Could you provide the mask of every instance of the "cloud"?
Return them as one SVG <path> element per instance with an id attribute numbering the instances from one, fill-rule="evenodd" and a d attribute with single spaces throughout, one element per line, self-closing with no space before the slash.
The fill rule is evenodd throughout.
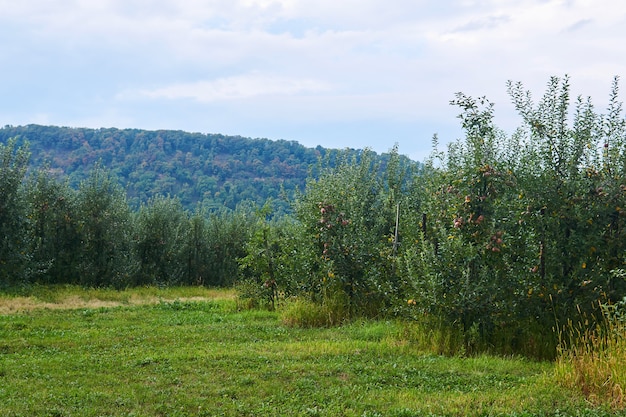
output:
<path id="1" fill-rule="evenodd" d="M 579 30 L 587 26 L 593 22 L 593 19 L 586 18 L 578 21 L 572 24 L 565 29 L 565 31 L 570 32 L 578 31 Z"/>
<path id="2" fill-rule="evenodd" d="M 466 23 L 459 27 L 452 30 L 452 32 L 466 32 L 485 29 L 492 29 L 504 24 L 505 24 L 511 20 L 510 16 L 504 15 L 500 15 L 496 16 L 487 16 L 483 18 L 475 19 L 471 20 L 470 22 Z"/>
<path id="3" fill-rule="evenodd" d="M 217 101 L 249 99 L 264 96 L 286 96 L 300 94 L 317 93 L 330 90 L 331 86 L 327 83 L 312 79 L 303 79 L 257 74 L 227 77 L 209 81 L 201 81 L 185 83 L 178 83 L 150 90 L 123 92 L 119 98 L 124 98 L 141 96 L 153 99 L 190 99 L 200 102 L 213 102 Z"/>

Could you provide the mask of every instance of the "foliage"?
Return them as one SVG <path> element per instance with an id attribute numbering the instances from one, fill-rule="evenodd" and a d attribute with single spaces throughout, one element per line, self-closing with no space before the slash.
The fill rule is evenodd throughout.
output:
<path id="1" fill-rule="evenodd" d="M 31 263 L 33 270 L 33 281 L 47 284 L 68 283 L 77 284 L 81 273 L 76 255 L 82 250 L 82 241 L 77 192 L 64 183 L 54 180 L 46 171 L 39 171 L 30 178 L 26 185 L 27 193 L 26 198 L 29 209 L 30 241 L 31 245 L 30 252 L 32 256 Z"/>
<path id="2" fill-rule="evenodd" d="M 137 240 L 135 244 L 139 265 L 134 284 L 139 285 L 149 284 L 168 285 L 214 285 L 225 286 L 230 285 L 237 279 L 238 273 L 237 259 L 242 256 L 250 231 L 248 208 L 242 207 L 233 212 L 223 211 L 207 214 L 200 208 L 193 214 L 184 210 L 179 200 L 161 196 L 152 199 L 139 210 L 137 220 Z"/>
<path id="3" fill-rule="evenodd" d="M 245 255 L 238 260 L 243 281 L 238 287 L 242 285 L 246 288 L 245 292 L 254 305 L 262 304 L 272 309 L 285 298 L 305 294 L 310 297 L 314 286 L 315 274 L 319 267 L 313 254 L 314 246 L 307 238 L 304 228 L 301 223 L 290 217 L 270 217 L 272 212 L 269 201 L 265 206 L 255 212 L 255 224 L 250 228 L 251 232 L 248 240 L 245 245 Z"/>
<path id="4" fill-rule="evenodd" d="M 98 166 L 76 191 L 66 182 L 60 182 L 46 170 L 36 171 L 24 180 L 28 158 L 25 150 L 4 149 L 7 169 L 3 171 L 7 193 L 2 213 L 8 217 L 1 224 L 4 229 L 4 251 L 1 264 L 6 270 L 0 280 L 1 287 L 37 284 L 78 284 L 89 287 L 121 287 L 152 284 L 169 285 L 230 285 L 238 278 L 238 258 L 244 256 L 244 248 L 251 232 L 250 207 L 243 205 L 235 211 L 221 210 L 209 212 L 200 206 L 193 214 L 184 210 L 179 200 L 158 195 L 133 213 L 120 186 L 112 174 Z"/>
<path id="5" fill-rule="evenodd" d="M 99 164 L 111 172 L 125 189 L 129 203 L 134 210 L 156 195 L 175 195 L 186 210 L 193 211 L 199 203 L 207 209 L 226 207 L 233 209 L 241 203 L 248 200 L 262 206 L 269 198 L 274 200 L 277 214 L 289 211 L 289 199 L 293 197 L 296 190 L 304 188 L 308 175 L 313 171 L 319 158 L 326 158 L 331 164 L 342 151 L 320 147 L 307 148 L 293 141 L 243 138 L 239 136 L 192 133 L 165 130 L 151 131 L 135 129 L 95 129 L 29 125 L 0 127 L 0 143 L 7 143 L 8 139 L 18 136 L 31 144 L 31 168 L 35 170 L 45 168 L 58 178 L 69 179 L 69 186 L 76 187 L 89 176 L 91 171 Z"/>
<path id="6" fill-rule="evenodd" d="M 394 230 L 396 215 L 396 205 L 400 198 L 393 188 L 387 186 L 379 174 L 380 167 L 375 161 L 371 152 L 365 150 L 358 159 L 347 156 L 338 165 L 323 172 L 318 180 L 309 180 L 306 191 L 295 203 L 296 216 L 303 226 L 308 240 L 314 244 L 311 259 L 315 263 L 312 269 L 316 272 L 308 289 L 312 299 L 325 303 L 332 301 L 335 305 L 342 305 L 348 316 L 377 316 L 388 306 L 396 287 L 393 266 Z M 398 154 L 395 149 L 390 154 L 387 173 L 390 179 L 396 172 Z"/>
<path id="7" fill-rule="evenodd" d="M 282 263 L 278 258 L 281 251 L 277 227 L 272 227 L 267 218 L 270 213 L 270 207 L 267 203 L 264 207 L 256 212 L 257 220 L 249 239 L 246 243 L 246 256 L 239 259 L 239 265 L 247 278 L 238 285 L 244 292 L 239 296 L 249 300 L 254 304 L 262 303 L 271 309 L 275 308 L 278 296 L 278 270 Z"/>
<path id="8" fill-rule="evenodd" d="M 182 250 L 183 261 L 185 266 L 182 281 L 188 285 L 203 285 L 211 274 L 211 264 L 212 254 L 208 244 L 209 238 L 209 226 L 206 213 L 199 209 L 188 217 L 187 231 Z"/>
<path id="9" fill-rule="evenodd" d="M 100 168 L 96 168 L 86 180 L 81 183 L 78 192 L 77 208 L 81 243 L 79 252 L 77 256 L 80 270 L 79 284 L 86 286 L 108 286 L 123 287 L 128 285 L 132 271 L 133 259 L 131 248 L 131 240 L 133 223 L 131 213 L 123 191 L 110 174 Z"/>
<path id="10" fill-rule="evenodd" d="M 475 99 L 459 93 L 452 103 L 461 109 L 460 119 L 466 134 L 464 139 L 450 144 L 447 153 L 434 153 L 410 197 L 424 214 L 421 222 L 414 220 L 413 246 L 404 248 L 401 267 L 409 288 L 407 297 L 416 301 L 416 309 L 460 326 L 464 334 L 466 351 L 506 350 L 520 346 L 534 346 L 534 356 L 554 355 L 557 340 L 550 330 L 555 325 L 576 319 L 579 310 L 590 311 L 595 303 L 620 300 L 625 293 L 624 281 L 613 278 L 609 271 L 625 263 L 623 208 L 626 196 L 624 164 L 626 149 L 624 124 L 616 79 L 613 86 L 607 115 L 597 114 L 589 100 L 578 99 L 570 125 L 569 79 L 551 78 L 546 92 L 537 106 L 520 84 L 509 83 L 509 93 L 525 124 L 512 135 L 507 137 L 493 124 L 494 106 L 485 98 Z M 535 329 L 530 335 L 526 330 L 532 323 Z"/>
<path id="11" fill-rule="evenodd" d="M 241 310 L 261 309 L 274 310 L 276 302 L 276 285 L 270 285 L 268 282 L 260 283 L 255 279 L 251 278 L 241 278 L 233 285 L 237 293 L 237 307 Z"/>
<path id="12" fill-rule="evenodd" d="M 246 245 L 254 231 L 254 206 L 243 204 L 233 211 L 224 210 L 210 213 L 208 221 L 208 233 L 206 241 L 208 248 L 207 266 L 208 274 L 204 284 L 212 286 L 229 286 L 236 282 L 239 276 L 239 259 L 246 255 Z"/>
<path id="13" fill-rule="evenodd" d="M 7 285 L 16 285 L 28 280 L 28 241 L 26 211 L 26 207 L 21 195 L 22 182 L 26 172 L 29 155 L 28 144 L 18 147 L 16 139 L 11 139 L 4 145 L 0 144 L 0 287 Z"/>
<path id="14" fill-rule="evenodd" d="M 558 79 L 552 78 L 547 92 L 537 109 L 533 109 L 528 102 L 521 102 L 519 89 L 512 89 L 511 94 L 526 123 L 527 151 L 527 157 L 523 161 L 528 169 L 524 172 L 526 188 L 521 196 L 528 208 L 521 219 L 534 237 L 534 245 L 540 254 L 536 267 L 538 276 L 535 285 L 546 295 L 551 294 L 558 315 L 571 316 L 576 305 L 588 310 L 597 300 L 619 300 L 626 289 L 622 283 L 613 279 L 603 282 L 603 277 L 611 277 L 610 271 L 623 264 L 625 251 L 623 235 L 624 217 L 621 212 L 625 201 L 625 173 L 622 161 L 626 151 L 624 123 L 617 100 L 618 86 L 615 78 L 607 115 L 596 114 L 589 100 L 578 99 L 571 128 L 566 125 L 569 99 L 569 85 L 567 77 L 560 84 Z"/>
<path id="15" fill-rule="evenodd" d="M 511 252 L 511 246 L 524 248 L 523 242 L 512 242 L 519 239 L 514 221 L 509 220 L 519 209 L 519 204 L 513 197 L 517 181 L 506 159 L 506 137 L 493 125 L 493 106 L 484 98 L 478 100 L 459 94 L 452 104 L 460 106 L 462 110 L 460 117 L 466 132 L 465 140 L 450 144 L 448 153 L 439 166 L 431 161 L 415 195 L 419 198 L 420 207 L 424 214 L 422 221 L 413 227 L 421 232 L 415 238 L 416 244 L 408 248 L 402 260 L 402 267 L 413 289 L 414 299 L 420 310 L 460 327 L 465 336 L 465 349 L 469 352 L 480 350 L 483 343 L 492 344 L 496 326 L 505 327 L 519 323 L 518 302 L 522 290 L 517 286 L 525 258 Z"/>
<path id="16" fill-rule="evenodd" d="M 183 280 L 185 263 L 184 249 L 187 231 L 187 219 L 178 200 L 161 196 L 157 196 L 141 207 L 137 215 L 137 240 L 135 246 L 139 263 L 139 268 L 136 274 L 135 285 L 153 284 L 162 285 L 180 285 Z"/>

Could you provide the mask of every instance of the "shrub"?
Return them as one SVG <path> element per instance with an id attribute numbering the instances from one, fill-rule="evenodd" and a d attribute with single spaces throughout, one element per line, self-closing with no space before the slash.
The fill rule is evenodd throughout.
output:
<path id="1" fill-rule="evenodd" d="M 270 310 L 274 310 L 275 286 L 268 282 L 260 283 L 254 279 L 241 279 L 234 286 L 237 293 L 237 308 L 240 310 L 247 310 L 261 308 Z"/>
<path id="2" fill-rule="evenodd" d="M 335 314 L 342 316 L 345 307 L 351 317 L 366 317 L 377 316 L 391 304 L 399 287 L 393 264 L 397 243 L 394 234 L 398 207 L 402 194 L 405 173 L 411 170 L 403 166 L 395 148 L 389 154 L 387 165 L 383 167 L 376 163 L 373 152 L 365 150 L 355 159 L 346 158 L 334 168 L 325 170 L 318 179 L 308 181 L 306 190 L 295 203 L 295 214 L 308 241 L 309 255 L 303 258 L 310 262 L 310 270 L 315 272 L 306 287 L 311 299 L 330 306 L 337 306 L 341 309 Z"/>

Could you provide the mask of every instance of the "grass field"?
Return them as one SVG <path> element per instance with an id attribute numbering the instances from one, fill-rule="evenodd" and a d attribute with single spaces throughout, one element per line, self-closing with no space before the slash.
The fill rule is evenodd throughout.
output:
<path id="1" fill-rule="evenodd" d="M 407 336 L 406 324 L 392 321 L 360 322 L 330 329 L 305 329 L 284 327 L 277 312 L 237 311 L 233 291 L 199 289 L 140 289 L 129 291 L 85 290 L 63 287 L 36 289 L 29 294 L 0 295 L 0 416 L 325 416 L 526 415 L 612 415 L 610 410 L 590 407 L 577 392 L 560 386 L 555 379 L 555 363 L 484 356 L 468 358 L 442 357 L 418 351 Z"/>

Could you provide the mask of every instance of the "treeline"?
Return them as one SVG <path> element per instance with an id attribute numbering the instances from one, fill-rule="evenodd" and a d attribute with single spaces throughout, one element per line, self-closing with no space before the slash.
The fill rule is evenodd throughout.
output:
<path id="1" fill-rule="evenodd" d="M 89 287 L 112 286 L 118 288 L 140 285 L 231 285 L 238 274 L 238 258 L 245 255 L 244 246 L 250 233 L 251 211 L 243 207 L 234 211 L 225 209 L 207 212 L 200 208 L 192 212 L 184 209 L 178 199 L 159 196 L 152 198 L 135 211 L 131 210 L 124 191 L 110 172 L 98 167 L 75 189 L 44 171 L 39 171 L 27 177 L 28 147 L 16 147 L 16 140 L 10 140 L 7 145 L 0 145 L 0 287 L 13 287 L 34 284 L 75 284 Z"/>
<path id="2" fill-rule="evenodd" d="M 315 168 L 320 157 L 332 163 L 340 153 L 350 152 L 357 154 L 356 150 L 342 151 L 320 147 L 308 148 L 293 141 L 244 138 L 240 137 L 166 130 L 155 131 L 107 128 L 97 129 L 29 125 L 25 126 L 6 126 L 0 129 L 0 143 L 6 144 L 10 138 L 18 138 L 18 145 L 28 142 L 31 155 L 30 166 L 31 170 L 46 169 L 58 179 L 67 179 L 74 189 L 86 179 L 97 165 L 104 166 L 125 189 L 129 205 L 135 209 L 154 195 L 173 195 L 179 199 L 184 208 L 192 211 L 200 202 L 207 208 L 225 207 L 233 209 L 242 201 L 253 201 L 260 205 L 270 198 L 276 200 L 276 209 L 289 210 L 289 204 L 282 198 L 292 199 L 296 190 L 303 190 L 308 175 L 316 175 Z"/>
<path id="3" fill-rule="evenodd" d="M 248 255 L 249 240 L 266 219 L 281 218 L 281 223 L 290 223 L 284 209 L 285 201 L 268 199 L 262 206 L 251 200 L 240 202 L 233 211 L 227 207 L 216 208 L 201 201 L 193 211 L 185 207 L 178 197 L 155 195 L 135 209 L 126 192 L 113 172 L 96 164 L 87 177 L 74 188 L 68 178 L 60 178 L 48 169 L 34 169 L 31 163 L 30 143 L 13 137 L 4 145 L 0 144 L 0 278 L 0 286 L 4 288 L 34 284 L 73 284 L 91 287 L 110 286 L 118 288 L 141 285 L 189 285 L 230 286 L 240 278 L 240 261 Z M 356 161 L 372 157 L 383 166 L 398 158 L 407 172 L 416 164 L 396 154 L 379 156 L 370 151 L 331 151 L 326 158 L 318 160 L 318 170 L 322 166 L 331 167 L 348 159 Z"/>
<path id="4" fill-rule="evenodd" d="M 193 284 L 227 285 L 237 281 L 242 295 L 253 305 L 272 305 L 294 298 L 305 304 L 306 314 L 317 313 L 323 324 L 340 323 L 348 317 L 401 315 L 425 324 L 441 348 L 471 353 L 486 350 L 546 357 L 553 355 L 562 330 L 595 325 L 601 316 L 600 305 L 621 306 L 626 295 L 626 223 L 626 124 L 618 97 L 618 79 L 614 81 L 606 114 L 597 112 L 589 99 L 577 98 L 571 109 L 569 78 L 552 78 L 543 97 L 536 104 L 521 84 L 508 84 L 508 92 L 523 121 L 513 135 L 504 134 L 494 123 L 494 106 L 485 98 L 476 99 L 459 93 L 451 104 L 458 106 L 465 137 L 450 144 L 444 153 L 436 148 L 424 167 L 407 164 L 394 147 L 383 162 L 371 151 L 340 155 L 335 164 L 322 169 L 292 201 L 293 215 L 274 216 L 271 205 L 240 207 L 236 211 L 211 213 L 185 211 L 177 200 L 155 197 L 134 212 L 130 210 L 123 192 L 107 174 L 97 169 L 74 191 L 43 173 L 23 181 L 27 165 L 27 152 L 12 142 L 1 148 L 2 170 L 0 277 L 5 285 L 26 282 L 71 282 L 87 285 Z"/>

